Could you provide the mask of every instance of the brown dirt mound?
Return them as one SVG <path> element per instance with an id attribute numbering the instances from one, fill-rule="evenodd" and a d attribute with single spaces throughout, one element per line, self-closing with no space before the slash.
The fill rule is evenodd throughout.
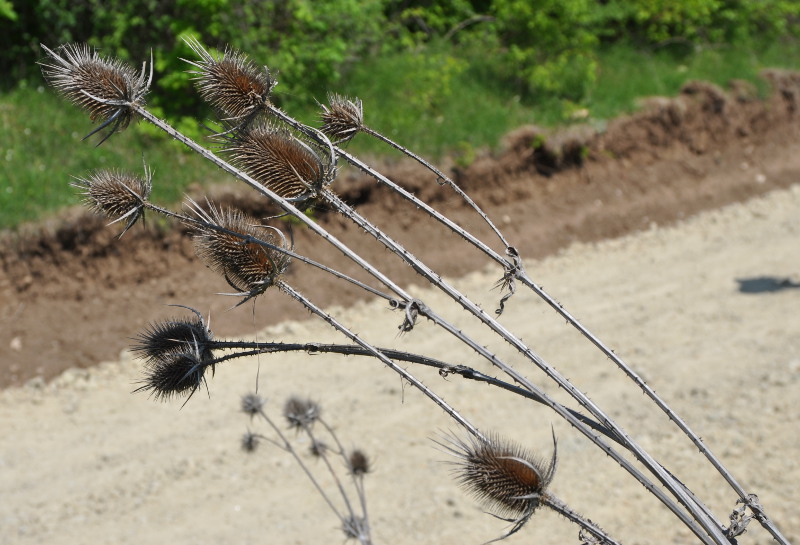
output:
<path id="1" fill-rule="evenodd" d="M 769 70 L 765 75 L 774 91 L 766 100 L 758 100 L 750 85 L 735 81 L 727 91 L 702 82 L 688 83 L 677 98 L 654 97 L 643 101 L 641 113 L 611 121 L 602 131 L 580 125 L 553 133 L 530 126 L 509 133 L 499 154 L 482 156 L 467 168 L 449 166 L 453 177 L 490 215 L 525 258 L 543 257 L 575 241 L 593 241 L 679 220 L 701 211 L 739 201 L 797 182 L 800 166 L 791 162 L 797 140 L 800 99 L 800 74 Z M 147 322 L 170 315 L 164 304 L 184 304 L 212 313 L 216 334 L 223 336 L 245 333 L 282 320 L 302 316 L 305 311 L 282 295 L 269 292 L 256 304 L 227 311 L 236 301 L 214 294 L 231 290 L 224 282 L 197 262 L 183 227 L 156 222 L 131 231 L 119 241 L 103 220 L 76 209 L 49 221 L 4 234 L 0 240 L 0 388 L 39 376 L 49 378 L 71 366 L 85 367 L 116 356 Z M 485 265 L 478 254 L 368 178 L 345 169 L 336 182 L 339 194 L 444 275 L 460 275 Z M 441 187 L 415 163 L 403 161 L 383 164 L 383 172 L 486 240 L 493 240 L 484 224 L 450 191 Z M 370 261 L 385 261 L 384 271 L 403 284 L 414 282 L 414 272 L 337 215 L 321 209 L 314 212 L 321 224 Z M 293 266 L 288 280 L 321 305 L 352 303 L 363 294 L 303 266 Z M 293 230 L 298 251 L 334 267 L 363 278 L 342 256 L 301 227 Z M 255 216 L 267 216 L 274 210 L 240 188 L 215 188 L 216 202 L 236 204 Z"/>

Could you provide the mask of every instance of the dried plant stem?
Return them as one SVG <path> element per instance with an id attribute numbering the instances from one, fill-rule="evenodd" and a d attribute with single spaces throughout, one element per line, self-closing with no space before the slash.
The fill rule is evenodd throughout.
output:
<path id="1" fill-rule="evenodd" d="M 215 155 L 213 153 L 177 131 L 168 124 L 154 116 L 144 108 L 135 103 L 129 106 L 145 120 L 156 126 L 203 157 L 252 187 L 272 200 L 286 212 L 295 216 L 302 222 L 357 263 L 383 283 L 391 290 L 401 296 L 408 303 L 412 302 L 412 298 L 393 282 L 328 232 L 309 219 L 289 202 L 268 189 Z M 723 536 L 718 526 L 710 522 L 706 514 L 698 511 L 698 509 L 688 497 L 678 482 L 673 479 L 664 471 L 659 471 L 653 467 L 649 467 L 669 489 L 673 490 L 682 503 L 686 502 L 694 507 L 687 507 L 692 514 L 709 534 L 715 537 L 715 541 L 709 541 L 707 536 L 679 509 L 674 506 L 670 506 L 671 501 L 664 497 L 657 488 L 651 485 L 648 489 L 656 495 L 662 502 L 667 501 L 666 505 L 688 526 L 705 543 L 709 545 L 716 543 L 720 545 L 726 545 L 730 542 Z M 472 433 L 480 437 L 480 432 L 476 429 L 427 387 L 418 383 L 426 394 L 447 412 L 453 416 L 455 420 L 466 427 Z M 312 306 L 307 308 L 327 320 L 334 320 L 287 285 L 286 287 L 287 293 L 296 294 L 299 301 L 307 303 Z M 459 294 L 455 299 L 466 308 L 479 315 L 483 312 Z M 404 371 L 376 350 L 375 355 L 385 363 L 403 374 Z M 342 332 L 347 331 L 348 337 L 355 342 L 365 347 L 369 346 L 339 323 Z M 569 423 L 578 428 L 592 438 L 597 438 L 577 420 L 573 420 Z M 568 390 L 578 400 L 587 398 L 570 384 Z M 643 453 L 646 465 L 660 467 L 650 456 Z M 430 277 L 438 287 L 442 287 L 442 283 L 437 274 Z M 594 414 L 600 410 L 589 401 L 587 408 Z M 611 428 L 609 419 L 603 415 L 600 420 Z M 495 326 L 504 332 L 504 329 L 487 316 L 489 322 L 494 322 Z M 519 376 L 515 371 L 503 363 L 500 369 L 504 367 Z M 533 354 L 528 349 L 522 352 L 528 355 Z M 624 441 L 631 442 L 627 436 L 622 436 Z M 317 134 L 306 129 L 306 134 Z M 606 445 L 604 449 L 608 452 L 611 448 Z M 409 254 L 403 249 L 401 253 Z M 637 447 L 638 451 L 643 452 L 641 448 Z M 564 414 L 560 413 L 562 417 L 567 418 Z M 424 269 L 428 268 L 423 265 Z M 315 138 L 319 138 L 318 134 Z"/>
<path id="2" fill-rule="evenodd" d="M 492 230 L 507 248 L 512 247 L 502 233 L 495 225 L 484 211 L 451 179 L 435 166 L 406 148 L 363 124 L 359 130 L 383 142 L 413 159 L 436 175 L 438 181 L 445 183 L 452 189 L 477 213 L 482 217 L 485 222 Z M 337 148 L 337 153 L 343 156 L 343 150 Z"/>
<path id="3" fill-rule="evenodd" d="M 573 510 L 566 504 L 552 494 L 548 492 L 540 497 L 539 502 L 543 505 L 555 511 L 574 523 L 580 526 L 597 538 L 603 543 L 611 545 L 621 545 L 611 537 L 595 523 L 590 520 L 585 518 Z"/>

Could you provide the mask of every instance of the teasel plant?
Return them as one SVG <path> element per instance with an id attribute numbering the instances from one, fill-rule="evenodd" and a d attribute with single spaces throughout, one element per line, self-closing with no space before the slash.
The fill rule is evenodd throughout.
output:
<path id="1" fill-rule="evenodd" d="M 198 92 L 218 114 L 221 130 L 212 135 L 212 146 L 202 146 L 147 111 L 145 99 L 153 78 L 152 61 L 138 72 L 117 59 L 103 57 L 84 45 L 68 44 L 52 50 L 42 45 L 47 57 L 41 63 L 44 76 L 57 91 L 100 124 L 88 136 L 104 131 L 100 143 L 136 120 L 147 121 L 259 193 L 344 254 L 383 287 L 375 288 L 297 253 L 282 232 L 236 212 L 188 200 L 185 213 L 166 210 L 149 202 L 152 175 L 146 167 L 143 179 L 117 171 L 100 171 L 74 182 L 92 208 L 126 223 L 123 234 L 149 211 L 176 218 L 193 228 L 198 255 L 208 266 L 222 275 L 243 301 L 253 299 L 272 286 L 279 289 L 346 336 L 355 352 L 378 359 L 436 403 L 468 434 L 468 439 L 449 438 L 438 443 L 460 463 L 459 478 L 467 489 L 511 519 L 509 535 L 520 530 L 540 504 L 555 509 L 582 526 L 580 534 L 598 542 L 616 543 L 610 536 L 569 509 L 543 488 L 551 482 L 556 462 L 545 466 L 528 459 L 527 450 L 482 431 L 396 361 L 419 363 L 424 355 L 409 356 L 373 346 L 289 285 L 283 277 L 289 258 L 319 269 L 389 301 L 389 307 L 404 313 L 400 331 L 410 334 L 420 316 L 440 327 L 502 372 L 507 379 L 502 389 L 546 405 L 614 460 L 670 510 L 704 545 L 735 543 L 753 517 L 781 544 L 788 543 L 755 497 L 742 486 L 690 428 L 635 371 L 530 278 L 519 255 L 484 212 L 443 173 L 418 156 L 366 126 L 361 101 L 332 95 L 329 105 L 323 106 L 321 130 L 302 124 L 272 104 L 271 94 L 277 82 L 268 68 L 260 67 L 238 51 L 210 52 L 194 39 L 186 41 L 198 58 L 188 60 Z M 669 417 L 737 493 L 739 503 L 726 526 L 674 475 L 635 441 L 621 426 L 498 319 L 519 283 L 533 291 L 614 363 Z M 340 159 L 362 170 L 449 229 L 503 269 L 498 283 L 505 291 L 493 317 L 382 230 L 340 199 L 331 189 Z M 351 221 L 410 266 L 425 281 L 438 288 L 565 391 L 582 407 L 586 415 L 556 402 L 542 388 L 421 300 L 413 297 L 388 276 L 302 212 L 322 202 Z M 450 186 L 487 222 L 505 248 L 502 254 L 341 147 L 358 133 L 365 133 L 410 156 L 432 170 L 432 181 Z M 265 347 L 251 346 L 224 347 L 234 353 L 215 357 L 201 320 L 194 327 L 181 329 L 173 336 L 181 342 L 167 350 L 144 351 L 146 374 L 141 388 L 160 398 L 190 396 L 206 382 L 204 370 L 239 354 L 261 352 Z M 475 378 L 460 365 L 442 364 L 440 374 Z M 482 455 L 494 459 L 494 465 L 471 466 Z M 539 489 L 522 492 L 521 482 L 540 484 Z M 151 326 L 150 333 L 172 331 L 168 326 Z M 528 500 L 524 509 L 511 509 L 517 500 Z M 491 483 L 494 478 L 512 485 Z M 479 476 L 490 482 L 475 483 Z"/>

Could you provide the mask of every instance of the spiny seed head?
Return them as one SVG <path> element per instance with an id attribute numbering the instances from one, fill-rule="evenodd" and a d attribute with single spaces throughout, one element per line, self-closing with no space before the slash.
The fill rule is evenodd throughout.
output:
<path id="1" fill-rule="evenodd" d="M 283 237 L 279 231 L 259 226 L 256 220 L 245 216 L 241 211 L 234 209 L 218 210 L 212 207 L 211 212 L 203 217 L 211 225 L 195 226 L 194 242 L 196 253 L 207 266 L 222 276 L 236 289 L 249 299 L 262 293 L 275 284 L 288 267 L 290 260 L 286 254 L 258 243 L 257 240 L 279 247 L 289 248 L 285 238 L 278 240 L 276 233 Z"/>
<path id="2" fill-rule="evenodd" d="M 132 351 L 150 363 L 160 360 L 164 360 L 173 355 L 198 351 L 201 361 L 208 361 L 214 358 L 211 346 L 213 339 L 212 333 L 201 318 L 193 320 L 177 319 L 151 323 L 134 339 L 138 342 L 132 347 Z"/>
<path id="3" fill-rule="evenodd" d="M 241 400 L 241 410 L 252 417 L 262 412 L 265 401 L 260 395 L 254 393 L 250 393 L 243 396 Z"/>
<path id="4" fill-rule="evenodd" d="M 127 219 L 127 224 L 120 237 L 141 218 L 144 218 L 145 206 L 152 190 L 152 178 L 151 171 L 145 167 L 145 177 L 115 169 L 99 170 L 91 174 L 86 178 L 76 178 L 71 185 L 81 190 L 86 205 L 95 211 L 103 214 L 115 221 Z"/>
<path id="5" fill-rule="evenodd" d="M 241 447 L 244 451 L 249 453 L 254 451 L 258 448 L 260 441 L 260 437 L 253 433 L 249 431 L 243 435 L 241 441 Z"/>
<path id="6" fill-rule="evenodd" d="M 357 98 L 352 99 L 352 100 L 337 94 L 330 94 L 328 98 L 329 102 L 329 106 L 322 104 L 322 110 L 321 117 L 323 124 L 320 130 L 333 141 L 339 143 L 343 143 L 348 141 L 354 137 L 363 127 L 363 108 L 361 100 Z"/>
<path id="7" fill-rule="evenodd" d="M 308 143 L 286 129 L 262 120 L 257 120 L 227 140 L 223 146 L 223 151 L 228 154 L 232 162 L 261 184 L 284 198 L 302 200 L 313 199 L 322 189 L 330 184 L 335 176 L 335 167 L 325 153 L 314 144 Z"/>
<path id="8" fill-rule="evenodd" d="M 42 45 L 47 54 L 46 61 L 40 62 L 43 75 L 48 83 L 67 99 L 88 113 L 92 121 L 109 122 L 113 120 L 112 132 L 126 128 L 136 115 L 131 105 L 143 105 L 150 83 L 146 76 L 144 67 L 138 75 L 133 67 L 117 59 L 103 57 L 87 44 L 67 44 L 59 47 L 54 51 Z"/>
<path id="9" fill-rule="evenodd" d="M 197 353 L 181 353 L 167 356 L 147 363 L 144 377 L 141 387 L 135 391 L 149 391 L 158 400 L 166 401 L 174 397 L 180 397 L 188 394 L 187 401 L 202 385 L 205 381 L 204 374 L 210 363 L 202 361 Z"/>
<path id="10" fill-rule="evenodd" d="M 355 476 L 361 476 L 367 474 L 371 470 L 369 459 L 363 451 L 356 449 L 351 452 L 348 458 L 348 469 L 351 474 Z"/>
<path id="11" fill-rule="evenodd" d="M 312 425 L 320 417 L 321 409 L 317 403 L 309 399 L 302 399 L 293 396 L 288 399 L 284 407 L 284 414 L 291 428 L 294 428 L 299 430 Z"/>
<path id="12" fill-rule="evenodd" d="M 555 449 L 549 464 L 522 447 L 514 443 L 492 435 L 487 441 L 472 437 L 467 440 L 449 437 L 439 444 L 458 459 L 454 472 L 461 485 L 496 515 L 514 517 L 520 527 L 527 521 L 539 505 L 540 499 L 553 478 L 557 460 Z"/>
<path id="13" fill-rule="evenodd" d="M 310 453 L 315 457 L 322 457 L 328 449 L 329 447 L 323 442 L 316 439 L 312 441 L 310 448 Z"/>
<path id="14" fill-rule="evenodd" d="M 221 55 L 213 55 L 194 39 L 185 40 L 200 59 L 196 61 L 186 61 L 198 69 L 190 71 L 194 75 L 195 85 L 202 98 L 214 108 L 229 118 L 242 118 L 254 113 L 269 103 L 270 93 L 277 83 L 272 77 L 267 67 L 259 67 L 244 54 L 227 48 Z"/>

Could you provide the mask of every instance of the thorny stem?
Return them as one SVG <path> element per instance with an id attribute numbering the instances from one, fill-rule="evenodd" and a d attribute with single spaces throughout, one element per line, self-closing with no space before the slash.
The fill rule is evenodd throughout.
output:
<path id="1" fill-rule="evenodd" d="M 546 506 L 562 515 L 569 520 L 580 526 L 599 539 L 603 543 L 611 545 L 620 545 L 616 540 L 611 537 L 595 523 L 579 514 L 573 510 L 566 504 L 550 493 L 546 493 L 539 497 L 540 504 Z"/>
<path id="2" fill-rule="evenodd" d="M 685 506 L 708 534 L 714 538 L 716 543 L 723 545 L 730 544 L 721 531 L 721 525 L 712 519 L 702 506 L 696 503 L 680 483 L 642 448 L 614 421 L 582 392 L 520 340 L 479 307 L 444 280 L 407 250 L 362 217 L 330 191 L 324 191 L 323 196 L 327 201 L 409 264 L 414 270 L 494 331 L 536 365 L 591 413 L 603 424 L 614 430 L 626 447 L 668 488 L 672 491 L 681 504 Z M 519 382 L 523 378 L 504 363 L 498 367 Z M 430 309 L 421 309 L 421 314 L 431 317 Z"/>
<path id="3" fill-rule="evenodd" d="M 433 165 L 410 150 L 386 137 L 382 134 L 366 126 L 362 125 L 360 129 L 363 132 L 383 142 L 410 157 L 425 167 L 437 176 L 437 180 L 445 183 L 459 195 L 475 212 L 479 214 L 507 248 L 511 246 L 505 238 L 502 233 L 494 224 L 487 215 L 454 181 Z M 344 150 L 337 150 L 340 154 Z"/>
<path id="4" fill-rule="evenodd" d="M 232 175 L 243 181 L 264 195 L 271 199 L 286 212 L 293 215 L 302 222 L 357 263 L 409 303 L 413 300 L 399 287 L 362 258 L 356 254 L 332 235 L 312 221 L 303 214 L 289 202 L 218 157 L 213 153 L 177 131 L 166 123 L 154 116 L 144 108 L 137 104 L 129 105 L 136 113 L 197 153 Z M 670 506 L 671 501 L 662 494 L 658 494 L 656 488 L 650 484 L 649 490 L 670 508 L 703 542 L 709 545 L 714 542 L 708 540 L 691 519 L 687 518 L 686 514 L 681 511 L 675 505 Z M 720 537 L 715 543 L 726 545 L 730 543 L 722 536 L 718 526 L 709 525 L 704 514 L 692 513 L 694 517 L 699 517 L 705 522 L 704 527 L 709 526 L 714 530 L 705 529 L 716 534 Z M 463 425 L 466 423 L 470 431 L 481 436 L 477 430 L 446 404 L 439 405 L 443 408 L 448 407 L 455 420 Z M 596 437 L 587 430 L 581 429 L 583 425 L 576 420 L 572 420 L 571 425 L 578 427 L 585 434 L 596 439 Z M 426 394 L 439 404 L 438 397 L 429 389 L 420 384 Z M 398 369 L 396 365 L 376 351 L 376 355 L 383 361 L 395 369 Z M 655 473 L 662 479 L 670 480 L 664 471 Z M 677 488 L 676 481 L 672 480 L 667 486 L 671 489 Z M 359 344 L 363 342 L 356 335 L 350 338 Z M 461 297 L 460 303 L 464 306 L 466 301 Z M 630 465 L 628 471 L 638 471 Z M 607 446 L 603 449 L 608 453 L 611 449 Z M 441 287 L 441 280 L 437 280 L 436 284 Z M 320 316 L 325 317 L 325 313 L 320 310 Z M 679 494 L 685 497 L 681 490 L 676 490 Z M 572 387 L 568 389 L 571 393 L 576 390 Z M 578 392 L 579 400 L 584 396 Z M 316 134 L 313 132 L 307 130 L 307 133 Z M 565 418 L 564 414 L 558 413 Z M 511 369 L 504 364 L 506 368 Z"/>
<path id="5" fill-rule="evenodd" d="M 313 313 L 321 318 L 354 342 L 367 350 L 373 355 L 432 400 L 458 423 L 477 438 L 485 440 L 485 436 L 466 419 L 433 391 L 408 372 L 378 350 L 362 339 L 330 315 L 283 281 L 279 281 L 277 285 L 281 290 L 300 303 Z"/>

